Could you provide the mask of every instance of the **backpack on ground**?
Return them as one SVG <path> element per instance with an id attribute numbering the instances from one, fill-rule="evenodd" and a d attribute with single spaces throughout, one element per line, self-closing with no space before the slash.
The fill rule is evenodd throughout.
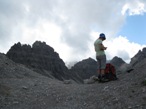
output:
<path id="1" fill-rule="evenodd" d="M 110 80 L 117 80 L 118 79 L 116 75 L 116 70 L 114 66 L 112 64 L 108 63 L 106 64 L 105 73 L 105 77 Z"/>

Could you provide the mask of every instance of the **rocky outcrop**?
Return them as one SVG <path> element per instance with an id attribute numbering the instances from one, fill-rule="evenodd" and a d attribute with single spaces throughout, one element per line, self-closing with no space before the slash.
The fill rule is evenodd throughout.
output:
<path id="1" fill-rule="evenodd" d="M 115 56 L 110 62 L 111 64 L 115 66 L 116 69 L 118 69 L 124 64 L 126 64 L 125 60 L 124 62 L 122 58 Z"/>
<path id="2" fill-rule="evenodd" d="M 32 46 L 32 47 L 29 45 L 22 45 L 19 41 L 19 43 L 13 45 L 9 51 L 8 51 L 6 55 L 12 60 L 17 63 L 23 64 L 34 69 L 36 71 L 46 76 L 59 79 L 60 80 L 69 79 L 68 70 L 63 61 L 59 56 L 59 54 L 55 52 L 53 48 L 48 45 L 44 42 L 36 41 Z"/>
<path id="3" fill-rule="evenodd" d="M 97 63 L 94 59 L 90 58 L 86 59 L 85 59 L 75 64 L 70 70 L 72 74 L 76 74 L 77 75 L 83 79 L 85 79 L 89 78 L 94 75 L 97 75 Z"/>
<path id="4" fill-rule="evenodd" d="M 132 59 L 131 57 L 130 65 L 133 66 L 137 65 L 137 64 L 145 58 L 146 58 L 146 48 L 143 48 L 142 51 L 140 49 L 139 51 Z"/>

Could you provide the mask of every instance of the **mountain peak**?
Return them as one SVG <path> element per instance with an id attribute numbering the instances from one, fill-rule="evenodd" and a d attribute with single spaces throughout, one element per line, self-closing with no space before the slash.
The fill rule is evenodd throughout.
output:
<path id="1" fill-rule="evenodd" d="M 132 58 L 131 59 L 130 63 L 133 67 L 134 66 L 144 59 L 145 57 L 146 59 L 146 47 L 141 50 L 143 51 L 139 50 L 138 53 Z"/>
<path id="2" fill-rule="evenodd" d="M 19 41 L 18 43 L 13 45 L 9 51 L 8 51 L 6 55 L 12 60 L 17 63 L 23 64 L 27 66 L 32 68 L 39 73 L 41 73 L 43 75 L 51 77 L 50 76 L 50 72 L 53 73 L 53 77 L 58 79 L 60 80 L 64 80 L 62 79 L 67 78 L 65 73 L 68 71 L 66 70 L 68 70 L 63 61 L 59 56 L 59 54 L 55 52 L 53 48 L 48 45 L 45 42 L 37 41 L 33 44 L 32 48 L 30 45 L 23 44 L 25 45 L 22 45 Z"/>
<path id="3" fill-rule="evenodd" d="M 123 59 L 119 57 L 115 56 L 110 62 L 112 64 L 117 68 L 126 63 L 127 62 L 123 61 Z"/>

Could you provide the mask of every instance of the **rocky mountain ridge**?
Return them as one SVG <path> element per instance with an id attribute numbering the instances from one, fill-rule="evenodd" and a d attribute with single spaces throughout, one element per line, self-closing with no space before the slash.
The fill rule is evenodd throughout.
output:
<path id="1" fill-rule="evenodd" d="M 26 44 L 22 44 L 19 42 L 13 45 L 7 53 L 6 56 L 10 58 L 9 59 L 13 60 L 14 62 L 22 64 L 28 67 L 41 74 L 51 78 L 55 78 L 59 80 L 62 80 L 71 79 L 81 83 L 84 81 L 82 80 L 89 78 L 94 75 L 97 75 L 97 64 L 95 60 L 91 58 L 85 59 L 81 61 L 76 63 L 71 69 L 68 69 L 62 59 L 60 58 L 58 53 L 54 51 L 55 50 L 44 42 L 38 41 L 37 41 L 31 46 Z M 118 57 L 114 57 L 111 61 L 112 64 L 116 66 L 114 67 L 118 67 L 125 63 L 122 59 Z"/>
<path id="2" fill-rule="evenodd" d="M 36 41 L 32 46 L 24 44 L 23 46 L 19 41 L 18 43 L 13 45 L 7 53 L 6 56 L 10 58 L 9 59 L 13 60 L 14 62 L 22 64 L 32 68 L 36 71 L 46 76 L 50 77 L 54 77 L 60 80 L 67 79 L 68 79 L 67 70 L 67 66 L 66 68 L 65 64 L 61 58 L 60 60 L 59 54 L 55 52 L 53 48 L 48 45 L 47 46 L 45 42 Z"/>
<path id="3" fill-rule="evenodd" d="M 133 66 L 135 66 L 141 61 L 145 58 L 146 58 L 146 48 L 141 49 L 143 50 L 139 50 L 137 54 L 132 58 L 131 59 L 130 65 Z"/>
<path id="4" fill-rule="evenodd" d="M 19 42 L 13 45 L 7 53 L 6 56 L 10 59 L 17 63 L 22 64 L 35 71 L 41 74 L 50 78 L 54 78 L 62 81 L 71 79 L 82 84 L 83 80 L 74 74 L 70 73 L 63 60 L 60 58 L 58 53 L 54 51 L 55 50 L 44 42 L 38 41 L 37 41 L 31 46 L 26 44 L 22 44 Z"/>

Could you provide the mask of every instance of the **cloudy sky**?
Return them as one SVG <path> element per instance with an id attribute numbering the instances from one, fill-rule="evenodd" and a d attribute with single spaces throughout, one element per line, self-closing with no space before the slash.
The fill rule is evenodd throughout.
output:
<path id="1" fill-rule="evenodd" d="M 144 47 L 146 47 L 146 0 L 0 0 L 0 52 L 6 53 L 14 43 L 20 42 L 23 44 L 28 44 L 32 45 L 36 40 L 44 41 L 54 49 L 66 63 L 74 61 L 80 61 L 89 57 L 95 58 L 95 53 L 93 43 L 98 37 L 100 33 L 105 33 L 107 39 L 103 44 L 109 48 L 106 51 L 108 61 L 109 60 L 116 56 L 120 57 L 127 62 L 129 62 L 131 57 L 132 57 L 140 50 Z"/>

